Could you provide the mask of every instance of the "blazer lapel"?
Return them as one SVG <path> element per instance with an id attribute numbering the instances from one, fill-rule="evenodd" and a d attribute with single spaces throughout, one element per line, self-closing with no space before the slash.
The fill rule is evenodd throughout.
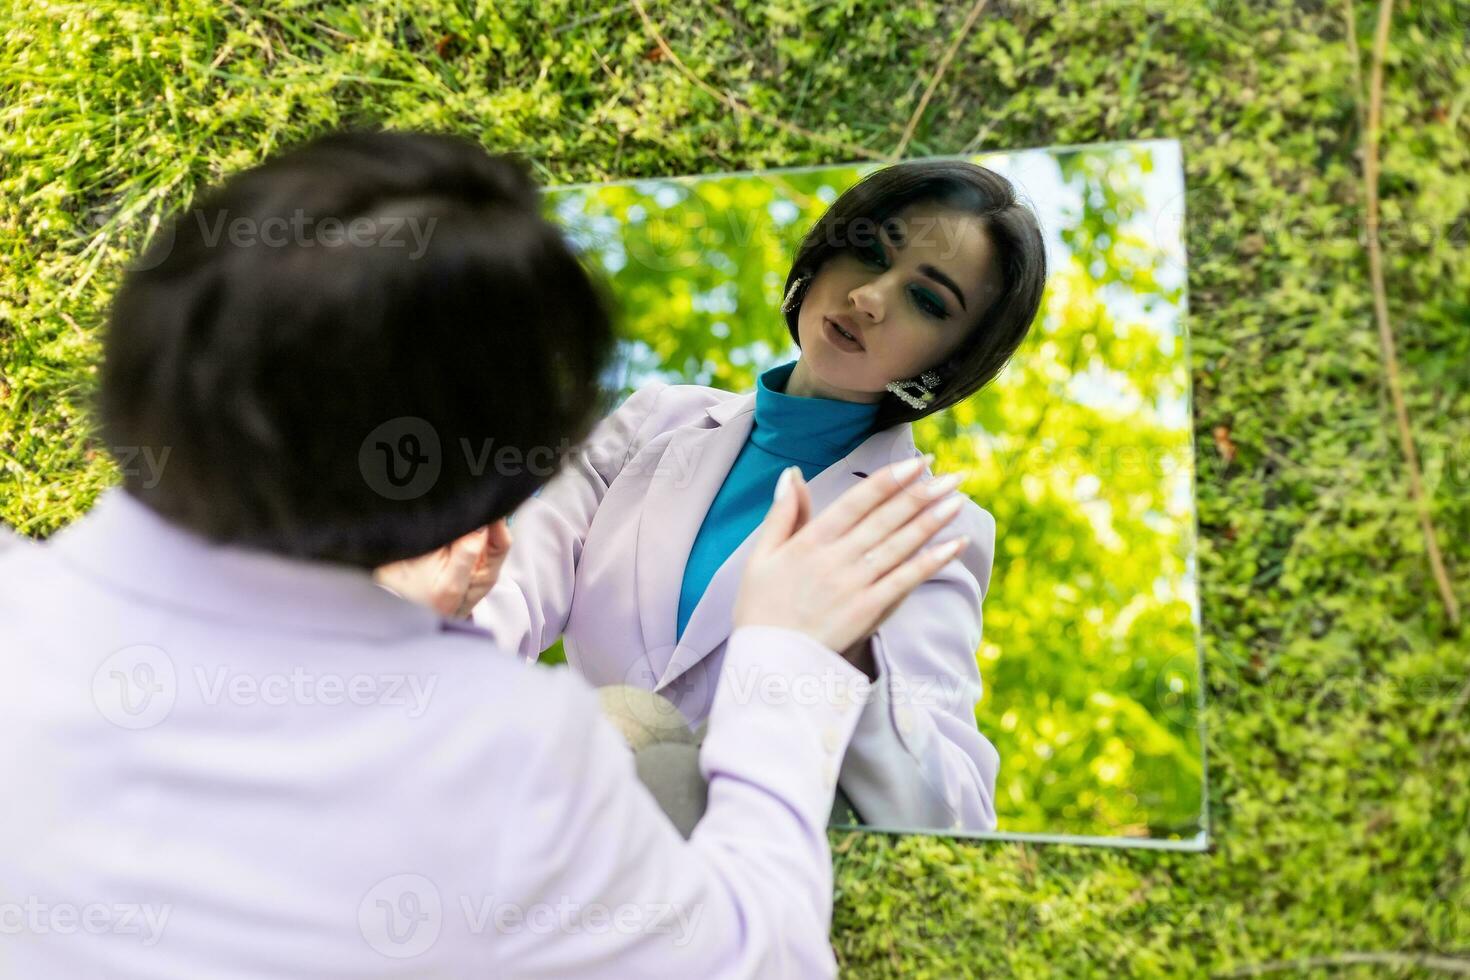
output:
<path id="1" fill-rule="evenodd" d="M 683 575 L 696 536 L 711 504 L 746 441 L 753 425 L 754 393 L 727 399 L 707 409 L 708 425 L 685 425 L 671 430 L 671 436 L 653 467 L 639 519 L 636 541 L 635 574 L 639 613 L 648 659 L 656 677 L 675 654 L 678 603 Z"/>
<path id="2" fill-rule="evenodd" d="M 751 533 L 718 569 L 693 613 L 667 667 L 659 678 L 655 691 L 664 689 L 724 642 L 732 631 L 733 607 L 757 530 Z M 911 425 L 901 424 L 872 435 L 847 456 L 825 469 L 808 483 L 814 515 L 819 513 L 864 477 L 889 464 L 918 455 L 912 439 Z M 701 518 L 728 472 L 728 464 L 720 474 L 701 511 Z M 690 533 L 684 552 L 685 559 L 698 527 Z M 682 578 L 683 567 L 681 559 L 679 573 Z"/>

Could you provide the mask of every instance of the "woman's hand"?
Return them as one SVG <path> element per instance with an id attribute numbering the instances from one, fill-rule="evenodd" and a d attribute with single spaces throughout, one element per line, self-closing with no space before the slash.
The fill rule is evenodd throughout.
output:
<path id="1" fill-rule="evenodd" d="M 809 490 L 794 467 L 782 475 L 775 500 L 760 529 L 742 578 L 733 616 L 734 626 L 765 625 L 796 629 L 835 651 L 848 651 L 871 634 L 914 589 L 940 569 L 969 543 L 963 536 L 921 553 L 919 549 L 958 514 L 963 500 L 955 496 L 936 504 L 960 483 L 955 475 L 915 484 L 924 460 L 913 459 L 884 468 L 861 482 L 812 520 Z"/>
<path id="2" fill-rule="evenodd" d="M 375 571 L 374 577 L 377 582 L 404 597 L 428 606 L 447 618 L 468 618 L 474 608 L 495 585 L 513 540 L 503 519 L 486 527 L 478 529 L 426 555 L 385 565 Z"/>

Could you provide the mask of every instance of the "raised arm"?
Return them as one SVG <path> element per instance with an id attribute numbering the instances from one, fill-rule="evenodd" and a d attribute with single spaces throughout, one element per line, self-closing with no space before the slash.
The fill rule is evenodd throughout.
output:
<path id="1" fill-rule="evenodd" d="M 569 456 L 560 472 L 540 492 L 521 505 L 513 515 L 511 527 L 515 540 L 493 588 L 473 609 L 472 619 L 492 634 L 503 649 L 517 652 L 523 659 L 534 660 L 562 634 L 569 614 L 576 572 L 585 537 L 606 491 L 631 454 L 636 436 L 666 384 L 659 382 L 640 388 L 614 412 L 599 423 L 584 444 Z"/>
<path id="2" fill-rule="evenodd" d="M 833 881 L 825 825 L 833 794 L 835 770 L 857 719 L 867 679 L 824 646 L 792 630 L 749 626 L 733 633 L 699 762 L 709 785 L 709 810 L 686 842 L 635 777 L 633 757 L 585 689 L 559 715 L 545 719 L 543 750 L 526 758 L 523 795 L 507 802 L 507 811 L 534 816 L 501 847 L 503 876 L 495 893 L 526 909 L 564 908 L 568 927 L 550 936 L 523 929 L 497 939 L 496 975 L 554 978 L 620 976 L 823 977 L 836 975 L 829 940 Z M 853 684 L 852 696 L 820 700 L 743 696 L 750 691 L 835 690 Z"/>

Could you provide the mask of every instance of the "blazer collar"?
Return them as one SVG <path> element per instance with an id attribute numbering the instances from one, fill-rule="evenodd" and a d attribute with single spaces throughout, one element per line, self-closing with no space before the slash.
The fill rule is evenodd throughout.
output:
<path id="1" fill-rule="evenodd" d="M 738 416 L 754 412 L 756 399 L 756 394 L 752 392 L 725 399 L 706 408 L 707 415 L 718 425 L 723 426 Z M 744 423 L 747 425 L 746 434 L 749 434 L 749 423 Z"/>
<path id="2" fill-rule="evenodd" d="M 170 523 L 117 487 L 105 492 L 88 514 L 58 534 L 49 546 L 66 565 L 105 588 L 160 609 L 173 609 L 259 629 L 277 627 L 293 631 L 336 634 L 372 639 L 390 639 L 441 631 L 443 622 L 432 610 L 398 597 L 376 585 L 369 572 L 346 565 L 302 560 L 214 543 Z"/>
<path id="3" fill-rule="evenodd" d="M 675 638 L 678 600 L 684 569 L 696 535 L 713 500 L 750 433 L 753 421 L 754 393 L 728 398 L 706 409 L 708 424 L 684 426 L 673 430 L 660 458 L 677 452 L 672 461 L 691 461 L 692 467 L 654 465 L 637 535 L 635 572 L 640 615 L 650 666 L 658 679 L 656 689 L 665 687 L 728 639 L 739 584 L 756 532 L 752 532 L 720 566 L 693 612 L 682 637 Z M 849 454 L 828 467 L 808 483 L 814 513 L 822 510 L 854 484 L 886 465 L 919 455 L 908 423 L 875 432 Z M 679 486 L 677 474 L 693 472 L 687 486 Z"/>

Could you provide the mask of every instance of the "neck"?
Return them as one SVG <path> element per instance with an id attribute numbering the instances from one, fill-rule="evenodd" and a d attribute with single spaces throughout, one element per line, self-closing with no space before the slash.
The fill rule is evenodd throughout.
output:
<path id="1" fill-rule="evenodd" d="M 882 400 L 883 393 L 848 390 L 828 385 L 807 368 L 805 359 L 798 359 L 788 379 L 784 394 L 797 397 L 823 398 L 858 403 L 874 404 Z"/>

